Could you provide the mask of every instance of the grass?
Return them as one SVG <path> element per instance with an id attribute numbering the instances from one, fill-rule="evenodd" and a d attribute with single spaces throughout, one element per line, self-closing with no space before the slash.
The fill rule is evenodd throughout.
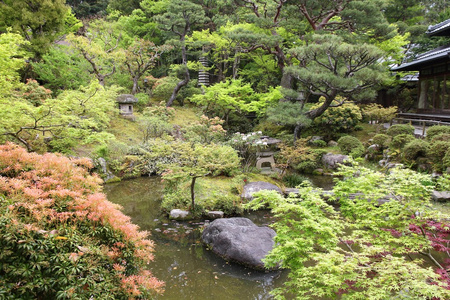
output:
<path id="1" fill-rule="evenodd" d="M 182 107 L 174 107 L 175 111 L 175 115 L 174 119 L 170 122 L 171 124 L 176 125 L 183 127 L 191 124 L 199 120 L 199 116 L 201 115 L 201 112 L 199 108 L 193 106 L 187 105 L 186 105 Z"/>
<path id="2" fill-rule="evenodd" d="M 353 133 L 349 134 L 357 138 L 364 144 L 370 139 L 374 136 L 379 133 L 384 133 L 384 128 L 379 124 L 375 124 L 362 123 L 358 124 L 363 128 L 363 130 L 351 132 Z"/>

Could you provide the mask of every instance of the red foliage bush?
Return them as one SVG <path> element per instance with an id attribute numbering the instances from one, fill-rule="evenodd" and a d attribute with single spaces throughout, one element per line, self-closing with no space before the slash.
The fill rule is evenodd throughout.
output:
<path id="1" fill-rule="evenodd" d="M 101 191 L 101 179 L 96 175 L 91 175 L 88 169 L 93 167 L 89 158 L 70 159 L 60 155 L 47 153 L 43 155 L 28 152 L 15 144 L 0 145 L 0 247 L 4 253 L 0 257 L 0 297 L 3 291 L 10 295 L 44 299 L 69 298 L 75 295 L 104 298 L 108 295 L 114 299 L 145 298 L 162 291 L 163 283 L 157 280 L 145 267 L 152 260 L 153 242 L 145 238 L 149 233 L 141 231 L 119 210 L 120 206 L 109 202 Z M 31 269 L 30 273 L 13 272 L 19 268 Z M 31 261 L 35 261 L 39 268 L 30 268 Z M 46 287 L 39 280 L 51 282 Z M 22 285 L 17 282 L 29 282 Z M 41 270 L 44 265 L 46 271 Z"/>

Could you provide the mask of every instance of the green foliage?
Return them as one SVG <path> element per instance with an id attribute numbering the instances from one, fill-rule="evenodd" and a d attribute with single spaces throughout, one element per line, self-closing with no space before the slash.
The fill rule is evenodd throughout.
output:
<path id="1" fill-rule="evenodd" d="M 327 144 L 324 140 L 320 140 L 319 139 L 309 142 L 312 146 L 316 147 L 323 148 L 327 146 Z"/>
<path id="2" fill-rule="evenodd" d="M 64 34 L 66 17 L 70 14 L 70 10 L 63 0 L 20 1 L 14 0 L 7 0 L 1 2 L 0 9 L 0 14 L 2 17 L 0 20 L 0 32 L 4 32 L 6 28 L 11 28 L 15 32 L 21 34 L 24 38 L 31 43 L 24 46 L 35 55 L 39 59 L 56 39 Z"/>
<path id="3" fill-rule="evenodd" d="M 391 137 L 389 135 L 383 134 L 376 134 L 373 138 L 373 144 L 375 144 L 382 148 L 386 148 L 390 145 L 391 141 Z"/>
<path id="4" fill-rule="evenodd" d="M 88 171 L 93 166 L 88 159 L 70 159 L 54 154 L 37 155 L 12 144 L 0 145 L 0 244 L 2 251 L 0 258 L 0 296 L 6 299 L 86 299 L 91 297 L 106 299 L 139 299 L 151 297 L 161 290 L 163 283 L 159 281 L 148 271 L 147 266 L 152 259 L 153 243 L 145 239 L 147 235 L 130 222 L 130 218 L 120 212 L 119 207 L 109 202 L 101 192 L 101 179 Z M 15 169 L 9 168 L 13 162 Z"/>
<path id="5" fill-rule="evenodd" d="M 301 105 L 301 103 L 295 102 L 296 103 L 286 102 L 279 102 L 278 104 L 270 107 L 267 110 L 268 121 L 273 123 L 278 124 L 292 128 L 298 126 L 302 128 L 308 128 L 312 123 L 311 119 L 306 116 L 307 108 Z"/>
<path id="6" fill-rule="evenodd" d="M 309 179 L 306 177 L 300 174 L 295 173 L 291 173 L 286 175 L 282 178 L 283 183 L 284 183 L 287 187 L 294 188 L 300 185 L 304 182 L 309 182 Z"/>
<path id="7" fill-rule="evenodd" d="M 310 110 L 307 114 L 310 118 L 314 119 L 319 116 L 328 109 L 337 96 L 340 96 L 352 99 L 368 99 L 373 98 L 375 90 L 371 87 L 383 80 L 384 73 L 377 61 L 384 54 L 375 46 L 365 43 L 348 43 L 341 37 L 337 35 L 325 34 L 319 35 L 315 34 L 308 39 L 306 45 L 294 48 L 290 50 L 290 54 L 301 63 L 299 66 L 289 66 L 284 69 L 299 81 L 304 91 L 313 95 L 324 97 L 325 101 L 320 106 Z"/>
<path id="8" fill-rule="evenodd" d="M 23 67 L 28 56 L 21 46 L 28 44 L 28 42 L 18 34 L 8 32 L 0 34 L 0 65 L 2 66 L 0 69 L 0 101 L 3 101 L 11 96 L 13 89 L 19 85 L 19 75 L 18 71 Z"/>
<path id="9" fill-rule="evenodd" d="M 253 209 L 269 207 L 275 215 L 277 221 L 272 225 L 277 233 L 274 248 L 264 260 L 267 267 L 281 266 L 290 270 L 289 279 L 284 286 L 271 292 L 278 299 L 284 299 L 293 294 L 298 299 L 332 298 L 341 297 L 351 299 L 369 299 L 422 298 L 438 297 L 444 299 L 450 296 L 444 277 L 440 278 L 431 268 L 423 266 L 423 260 L 419 257 L 409 255 L 419 253 L 424 257 L 440 260 L 430 251 L 432 244 L 427 238 L 427 234 L 415 229 L 425 225 L 429 218 L 436 220 L 440 218 L 430 207 L 430 195 L 433 185 L 430 177 L 406 169 L 394 169 L 390 174 L 384 174 L 356 165 L 349 167 L 343 165 L 338 173 L 342 179 L 335 184 L 333 198 L 340 203 L 339 212 L 320 198 L 321 190 L 306 186 L 301 187 L 298 195 L 293 194 L 285 198 L 271 191 L 255 193 L 253 201 L 246 206 Z M 377 199 L 391 199 L 380 206 Z M 441 270 L 436 263 L 435 270 Z M 448 228 L 447 224 L 439 225 Z"/>
<path id="10" fill-rule="evenodd" d="M 314 119 L 314 125 L 324 132 L 330 135 L 338 133 L 347 132 L 353 130 L 354 126 L 358 124 L 362 119 L 361 111 L 359 107 L 351 102 L 346 102 L 342 97 L 336 97 L 329 108 L 322 114 L 318 117 Z M 325 100 L 322 96 L 317 103 L 310 108 L 313 110 L 323 105 Z M 336 105 L 335 107 L 332 105 Z M 338 104 L 343 103 L 340 105 Z"/>
<path id="11" fill-rule="evenodd" d="M 189 141 L 204 144 L 218 143 L 224 141 L 226 132 L 221 125 L 225 122 L 217 117 L 213 118 L 209 118 L 204 115 L 202 115 L 199 122 L 197 122 L 185 128 L 185 136 Z"/>
<path id="12" fill-rule="evenodd" d="M 206 112 L 211 111 L 218 115 L 227 122 L 229 115 L 233 112 L 244 113 L 255 112 L 259 114 L 264 114 L 265 110 L 269 105 L 277 102 L 281 98 L 281 94 L 278 89 L 271 89 L 271 91 L 266 94 L 256 94 L 249 84 L 244 84 L 242 80 L 228 80 L 205 88 L 204 94 L 197 94 L 190 98 L 191 101 L 204 107 Z"/>
<path id="13" fill-rule="evenodd" d="M 36 150 L 43 145 L 45 151 L 45 145 L 54 151 L 65 152 L 70 152 L 75 145 L 90 143 L 104 143 L 114 137 L 104 131 L 109 124 L 111 116 L 117 113 L 116 103 L 117 89 L 113 87 L 106 89 L 100 86 L 97 82 L 93 81 L 89 86 L 72 91 L 66 91 L 62 93 L 55 99 L 47 99 L 39 106 L 32 105 L 26 98 L 16 98 L 14 102 L 8 101 L 0 102 L 2 109 L 0 113 L 0 135 L 21 143 L 27 147 L 29 151 Z"/>
<path id="14" fill-rule="evenodd" d="M 181 189 L 180 183 L 185 182 L 186 180 L 190 181 L 190 196 L 191 202 L 190 209 L 195 211 L 195 183 L 197 178 L 203 177 L 209 175 L 217 176 L 222 174 L 226 175 L 230 175 L 238 168 L 240 160 L 235 150 L 229 146 L 224 146 L 213 144 L 208 145 L 196 144 L 185 142 L 172 143 L 178 148 L 172 148 L 172 151 L 177 158 L 175 162 L 171 162 L 160 165 L 165 171 L 162 175 L 163 180 L 169 183 L 168 191 Z M 185 190 L 185 193 L 189 194 L 189 192 Z"/>
<path id="15" fill-rule="evenodd" d="M 45 87 L 49 88 L 57 94 L 64 90 L 73 89 L 78 89 L 80 86 L 89 84 L 90 78 L 88 71 L 89 67 L 88 62 L 78 55 L 74 53 L 69 47 L 62 45 L 53 45 L 43 56 L 41 61 L 32 63 L 33 69 L 36 73 L 40 81 L 43 82 Z"/>
<path id="16" fill-rule="evenodd" d="M 426 132 L 426 138 L 429 142 L 430 141 L 437 136 L 441 134 L 450 134 L 450 126 L 442 125 L 436 125 L 428 128 Z"/>
<path id="17" fill-rule="evenodd" d="M 165 120 L 158 116 L 148 116 L 145 115 L 137 118 L 138 127 L 142 134 L 142 142 L 147 143 L 149 139 L 154 138 L 160 138 L 166 135 L 170 135 L 173 129 L 173 126 L 165 121 Z"/>
<path id="18" fill-rule="evenodd" d="M 403 155 L 405 159 L 412 162 L 413 161 L 420 157 L 426 157 L 430 147 L 429 143 L 423 140 L 417 139 L 416 139 L 406 144 L 403 150 Z"/>
<path id="19" fill-rule="evenodd" d="M 432 163 L 433 163 L 434 169 L 439 171 L 443 171 L 449 166 L 447 162 L 445 162 L 444 158 L 450 155 L 450 140 L 446 140 L 448 141 L 437 141 L 432 143 L 427 153 L 427 156 Z"/>
<path id="20" fill-rule="evenodd" d="M 337 142 L 340 149 L 344 154 L 348 154 L 354 157 L 360 157 L 364 152 L 364 147 L 360 141 L 356 138 L 352 136 L 342 136 Z"/>
<path id="21" fill-rule="evenodd" d="M 98 19 L 89 23 L 89 26 L 85 35 L 78 35 L 70 34 L 66 36 L 66 41 L 70 43 L 71 47 L 89 64 L 89 72 L 99 81 L 101 85 L 105 85 L 105 79 L 116 73 L 116 66 L 125 61 L 125 54 L 122 48 L 118 47 L 122 37 L 122 33 L 116 22 L 108 22 L 102 19 Z"/>
<path id="22" fill-rule="evenodd" d="M 450 174 L 443 174 L 441 177 L 440 175 L 436 181 L 436 190 L 439 191 L 450 191 Z"/>
<path id="23" fill-rule="evenodd" d="M 389 136 L 394 137 L 401 134 L 405 134 L 414 135 L 414 128 L 412 125 L 406 124 L 395 124 L 388 128 L 387 133 Z"/>
<path id="24" fill-rule="evenodd" d="M 391 141 L 389 145 L 389 147 L 397 150 L 401 150 L 403 149 L 405 145 L 414 140 L 415 140 L 415 137 L 409 133 L 407 134 L 402 133 L 404 134 L 399 134 L 394 136 Z"/>
<path id="25" fill-rule="evenodd" d="M 317 167 L 317 163 L 318 157 L 317 152 L 308 145 L 307 139 L 300 139 L 295 142 L 293 146 L 288 145 L 284 143 L 278 144 L 280 150 L 277 154 L 276 160 L 277 162 L 276 166 L 282 170 L 281 176 L 283 177 L 287 170 L 287 169 L 292 168 L 297 170 L 301 172 L 310 173 Z"/>
<path id="26" fill-rule="evenodd" d="M 438 134 L 433 137 L 430 142 L 433 143 L 439 141 L 449 141 L 450 139 L 450 133 L 441 133 L 443 134 Z"/>
<path id="27" fill-rule="evenodd" d="M 385 108 L 380 105 L 380 104 L 373 103 L 367 105 L 362 108 L 362 112 L 365 119 L 371 122 L 382 123 L 389 122 L 395 118 L 397 114 L 398 108 L 395 106 L 393 106 Z"/>

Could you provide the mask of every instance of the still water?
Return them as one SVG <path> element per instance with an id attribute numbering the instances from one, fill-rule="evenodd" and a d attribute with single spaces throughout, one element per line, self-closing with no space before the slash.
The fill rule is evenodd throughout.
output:
<path id="1" fill-rule="evenodd" d="M 160 215 L 159 210 L 162 194 L 162 186 L 158 177 L 144 177 L 106 185 L 104 189 L 109 201 L 122 205 L 124 213 L 132 218 L 132 221 L 143 229 L 151 232 L 151 239 L 156 242 L 155 251 L 155 258 L 150 268 L 157 278 L 166 282 L 165 293 L 157 299 L 174 299 L 179 300 L 190 299 L 201 300 L 206 299 L 223 300 L 272 299 L 269 292 L 273 289 L 282 285 L 286 278 L 288 272 L 271 272 L 267 273 L 255 271 L 235 264 L 226 262 L 205 248 L 200 241 L 201 229 L 204 225 L 203 221 L 183 222 L 171 221 Z M 258 212 L 245 216 L 251 218 L 257 225 L 266 225 L 270 223 L 270 215 L 266 212 Z"/>

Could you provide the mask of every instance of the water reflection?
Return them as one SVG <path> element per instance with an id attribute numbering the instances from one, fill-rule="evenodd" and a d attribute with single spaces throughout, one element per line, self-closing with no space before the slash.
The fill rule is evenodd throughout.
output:
<path id="1" fill-rule="evenodd" d="M 282 285 L 288 272 L 260 272 L 231 263 L 226 262 L 204 247 L 200 241 L 201 228 L 205 225 L 201 222 L 177 222 L 168 220 L 158 213 L 162 195 L 162 188 L 159 177 L 142 177 L 105 186 L 105 192 L 111 202 L 122 205 L 124 213 L 131 217 L 133 222 L 141 227 L 141 229 L 150 231 L 156 244 L 155 261 L 149 266 L 157 278 L 166 282 L 166 292 L 157 299 L 213 299 L 217 300 L 244 299 L 272 299 L 269 292 L 273 289 Z M 257 224 L 269 224 L 271 217 L 266 211 L 247 215 Z"/>

